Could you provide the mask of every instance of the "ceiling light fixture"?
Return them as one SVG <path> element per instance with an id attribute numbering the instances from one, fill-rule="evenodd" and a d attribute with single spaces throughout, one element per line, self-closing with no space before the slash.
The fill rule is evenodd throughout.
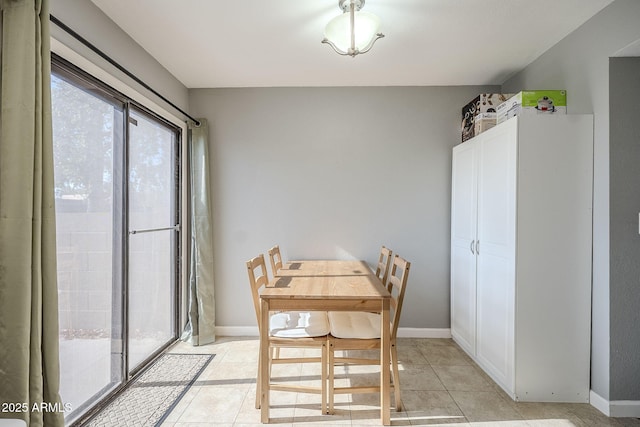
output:
<path id="1" fill-rule="evenodd" d="M 372 47 L 376 40 L 385 36 L 378 31 L 380 24 L 380 19 L 375 15 L 361 10 L 365 3 L 365 0 L 339 0 L 339 7 L 343 13 L 329 21 L 324 32 L 325 37 L 321 42 L 328 44 L 340 55 L 355 57 L 356 55 L 368 52 Z"/>

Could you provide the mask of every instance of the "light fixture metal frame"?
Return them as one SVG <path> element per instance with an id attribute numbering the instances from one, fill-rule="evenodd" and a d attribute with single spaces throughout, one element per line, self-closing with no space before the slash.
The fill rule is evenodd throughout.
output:
<path id="1" fill-rule="evenodd" d="M 350 31 L 351 41 L 349 49 L 346 52 L 337 47 L 333 42 L 325 37 L 321 42 L 331 46 L 336 53 L 343 56 L 349 56 L 354 57 L 359 54 L 367 53 L 378 39 L 385 37 L 381 32 L 375 34 L 371 41 L 361 50 L 355 47 L 355 12 L 361 10 L 365 3 L 365 0 L 339 0 L 339 8 L 345 13 L 350 13 Z"/>
<path id="2" fill-rule="evenodd" d="M 350 10 L 350 5 L 353 4 L 355 8 L 355 11 L 359 11 L 364 7 L 365 1 L 366 0 L 339 0 L 339 8 L 345 13 Z"/>

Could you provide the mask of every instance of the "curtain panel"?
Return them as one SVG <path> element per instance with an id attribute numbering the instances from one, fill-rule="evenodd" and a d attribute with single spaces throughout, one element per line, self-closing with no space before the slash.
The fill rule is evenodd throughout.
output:
<path id="1" fill-rule="evenodd" d="M 55 427 L 64 425 L 63 408 L 59 395 L 58 320 L 53 163 L 50 85 L 49 0 L 0 0 L 2 27 L 0 105 L 0 402 L 10 404 L 0 414 L 0 418 L 22 419 L 31 427 L 40 426 Z"/>
<path id="2" fill-rule="evenodd" d="M 213 272 L 213 245 L 212 204 L 210 194 L 210 189 L 208 137 L 208 125 L 206 120 L 199 119 L 200 125 L 189 123 L 188 147 L 189 157 L 190 225 L 190 267 L 188 287 L 188 314 L 187 324 L 180 339 L 196 346 L 210 343 L 215 341 L 215 302 Z"/>

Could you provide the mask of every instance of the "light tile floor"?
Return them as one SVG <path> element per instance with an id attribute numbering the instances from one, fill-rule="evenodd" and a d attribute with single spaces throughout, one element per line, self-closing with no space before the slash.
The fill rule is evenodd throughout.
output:
<path id="1" fill-rule="evenodd" d="M 391 411 L 391 423 L 395 426 L 428 426 L 565 427 L 607 426 L 624 427 L 640 426 L 640 420 L 629 418 L 608 418 L 588 404 L 517 403 L 513 401 L 450 339 L 400 339 L 398 344 L 401 375 L 402 399 L 405 407 L 403 412 Z M 221 337 L 215 344 L 198 347 L 183 343 L 176 344 L 168 351 L 178 353 L 215 353 L 214 359 L 163 423 L 164 427 L 249 426 L 260 425 L 260 411 L 255 408 L 255 381 L 257 368 L 258 338 Z M 321 415 L 320 410 L 320 395 L 272 391 L 271 404 L 271 423 L 278 426 L 364 426 L 379 425 L 378 394 L 337 395 L 335 415 Z M 274 366 L 272 376 L 318 384 L 319 367 L 307 364 Z M 370 367 L 336 368 L 337 382 L 355 384 L 379 378 Z"/>

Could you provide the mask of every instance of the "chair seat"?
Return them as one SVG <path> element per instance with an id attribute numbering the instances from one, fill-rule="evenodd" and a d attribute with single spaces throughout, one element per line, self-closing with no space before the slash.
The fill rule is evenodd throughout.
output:
<path id="1" fill-rule="evenodd" d="M 318 337 L 328 335 L 330 331 L 329 323 L 326 312 L 306 312 L 289 311 L 276 313 L 270 316 L 269 332 L 270 336 L 285 338 L 293 338 Z"/>
<path id="2" fill-rule="evenodd" d="M 364 312 L 329 312 L 328 315 L 330 327 L 331 335 L 337 338 L 352 339 L 379 339 L 381 335 L 380 333 L 381 317 L 379 314 Z"/>

